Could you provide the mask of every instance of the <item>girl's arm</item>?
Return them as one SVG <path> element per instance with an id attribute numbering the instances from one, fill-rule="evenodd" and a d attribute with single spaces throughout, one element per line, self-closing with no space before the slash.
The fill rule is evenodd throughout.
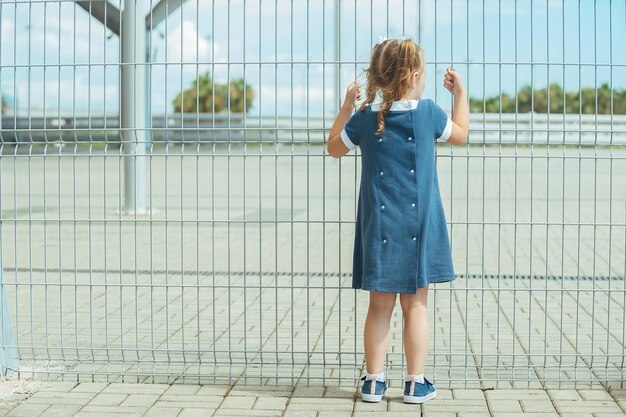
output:
<path id="1" fill-rule="evenodd" d="M 464 145 L 467 139 L 469 124 L 469 108 L 466 91 L 459 73 L 454 70 L 449 68 L 444 78 L 444 87 L 450 91 L 453 95 L 454 99 L 452 123 L 452 132 L 447 142 L 453 145 Z"/>
<path id="2" fill-rule="evenodd" d="M 329 138 L 327 146 L 328 151 L 331 156 L 338 158 L 348 153 L 350 149 L 346 147 L 346 146 L 340 138 L 341 132 L 351 116 L 355 105 L 355 102 L 361 98 L 360 87 L 357 82 L 350 84 L 347 90 L 345 100 L 332 126 L 329 134 Z"/>

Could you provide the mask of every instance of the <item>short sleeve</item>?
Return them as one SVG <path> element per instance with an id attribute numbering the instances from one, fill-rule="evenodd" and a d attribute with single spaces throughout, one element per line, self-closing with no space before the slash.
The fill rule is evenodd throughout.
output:
<path id="1" fill-rule="evenodd" d="M 448 115 L 440 106 L 433 102 L 432 111 L 433 119 L 435 130 L 435 136 L 437 141 L 446 142 L 449 138 L 451 134 L 452 130 L 452 121 Z"/>
<path id="2" fill-rule="evenodd" d="M 353 114 L 344 127 L 341 133 L 341 138 L 344 144 L 347 148 L 351 150 L 359 145 L 359 125 L 360 127 L 359 119 L 362 117 L 360 116 L 362 112 L 360 110 Z"/>

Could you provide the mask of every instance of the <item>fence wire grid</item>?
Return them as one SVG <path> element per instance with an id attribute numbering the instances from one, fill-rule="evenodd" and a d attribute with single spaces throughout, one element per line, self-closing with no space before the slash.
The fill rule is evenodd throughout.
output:
<path id="1" fill-rule="evenodd" d="M 626 7 L 622 1 L 513 0 L 260 1 L 140 0 L 129 1 L 3 0 L 0 4 L 0 85 L 2 99 L 0 156 L 2 368 L 43 379 L 154 382 L 217 382 L 354 384 L 365 368 L 361 334 L 369 295 L 350 289 L 353 235 L 360 167 L 357 153 L 335 160 L 327 156 L 324 141 L 348 82 L 362 80 L 371 47 L 381 37 L 411 37 L 423 46 L 427 60 L 427 95 L 449 110 L 453 101 L 440 84 L 446 68 L 453 65 L 465 78 L 472 110 L 469 142 L 464 148 L 437 144 L 437 165 L 457 277 L 454 282 L 430 287 L 431 343 L 427 372 L 442 387 L 559 387 L 585 384 L 623 387 L 626 325 L 626 111 L 621 107 L 626 99 Z M 402 315 L 397 307 L 392 318 L 387 368 L 391 381 L 403 378 Z"/>

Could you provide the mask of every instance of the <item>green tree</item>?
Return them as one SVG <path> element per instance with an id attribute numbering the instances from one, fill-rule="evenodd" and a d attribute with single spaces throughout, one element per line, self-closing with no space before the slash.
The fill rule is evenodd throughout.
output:
<path id="1" fill-rule="evenodd" d="M 552 83 L 546 88 L 533 90 L 529 84 L 519 90 L 514 98 L 505 93 L 487 98 L 470 98 L 470 111 L 475 112 L 498 113 L 526 113 L 532 111 L 539 113 L 547 113 L 549 108 L 550 113 L 560 114 L 564 112 L 571 114 L 610 114 L 612 109 L 613 114 L 626 114 L 626 90 L 612 90 L 608 84 L 604 83 L 597 88 L 585 87 L 577 91 L 565 92 L 558 83 Z"/>
<path id="2" fill-rule="evenodd" d="M 251 107 L 254 96 L 254 92 L 251 86 L 244 82 L 243 78 L 237 78 L 230 81 L 230 83 L 215 83 L 209 73 L 204 73 L 192 82 L 191 86 L 177 95 L 173 102 L 175 112 L 196 113 L 194 112 L 206 113 L 226 111 L 243 113 L 248 111 Z"/>

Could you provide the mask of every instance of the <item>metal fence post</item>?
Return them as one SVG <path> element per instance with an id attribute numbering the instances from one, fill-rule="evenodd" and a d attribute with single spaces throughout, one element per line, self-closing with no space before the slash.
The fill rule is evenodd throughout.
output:
<path id="1" fill-rule="evenodd" d="M 4 378 L 11 372 L 19 369 L 19 363 L 16 345 L 13 336 L 12 321 L 9 307 L 7 294 L 4 287 L 2 263 L 2 223 L 0 220 L 0 378 Z"/>
<path id="2" fill-rule="evenodd" d="M 121 48 L 122 61 L 121 76 L 121 112 L 122 144 L 124 156 L 124 210 L 129 213 L 146 213 L 145 179 L 146 119 L 146 84 L 145 33 L 144 0 L 127 0 L 122 13 Z"/>

